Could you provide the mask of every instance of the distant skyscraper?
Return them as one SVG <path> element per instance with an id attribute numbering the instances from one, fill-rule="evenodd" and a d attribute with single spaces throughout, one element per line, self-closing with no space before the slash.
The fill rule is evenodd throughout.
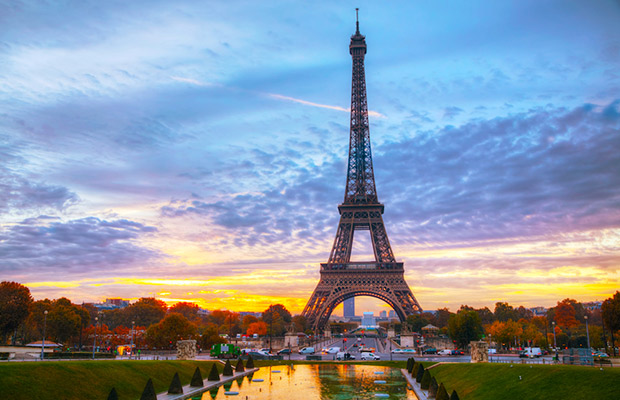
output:
<path id="1" fill-rule="evenodd" d="M 344 312 L 344 317 L 347 318 L 354 317 L 355 315 L 355 306 L 354 297 L 351 297 L 351 298 L 344 300 L 343 304 Z"/>
<path id="2" fill-rule="evenodd" d="M 396 314 L 394 310 L 390 310 L 388 315 L 390 319 L 391 318 L 396 318 Z"/>
<path id="3" fill-rule="evenodd" d="M 382 310 L 381 312 L 380 310 L 380 318 L 387 318 L 387 312 L 386 310 Z"/>

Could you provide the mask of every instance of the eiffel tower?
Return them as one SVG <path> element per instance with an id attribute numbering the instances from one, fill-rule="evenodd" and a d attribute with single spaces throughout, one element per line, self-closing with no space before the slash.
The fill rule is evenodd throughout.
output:
<path id="1" fill-rule="evenodd" d="M 337 305 L 349 298 L 357 296 L 370 296 L 382 300 L 391 306 L 402 322 L 408 315 L 423 312 L 405 280 L 403 262 L 396 262 L 391 248 L 382 217 L 384 206 L 378 200 L 375 184 L 370 141 L 365 78 L 364 59 L 367 49 L 365 38 L 359 31 L 359 19 L 356 17 L 356 32 L 351 38 L 349 49 L 352 57 L 352 82 L 349 159 L 344 201 L 338 208 L 341 216 L 333 246 L 327 263 L 321 263 L 320 280 L 302 313 L 315 333 L 320 332 L 325 326 L 329 317 Z M 369 230 L 375 258 L 374 262 L 350 262 L 354 234 L 356 230 Z"/>

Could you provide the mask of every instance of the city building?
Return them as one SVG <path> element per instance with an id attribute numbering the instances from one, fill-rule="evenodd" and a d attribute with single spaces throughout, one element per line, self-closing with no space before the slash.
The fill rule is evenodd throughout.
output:
<path id="1" fill-rule="evenodd" d="M 374 328 L 377 326 L 375 317 L 373 312 L 364 312 L 363 315 L 361 325 L 362 328 Z"/>
<path id="2" fill-rule="evenodd" d="M 97 309 L 102 310 L 108 310 L 125 308 L 125 307 L 129 306 L 129 300 L 126 300 L 118 298 L 114 298 L 110 299 L 108 298 L 102 303 L 95 303 L 93 304 Z"/>
<path id="3" fill-rule="evenodd" d="M 529 309 L 534 315 L 535 316 L 546 316 L 547 311 L 548 309 L 544 307 L 540 306 L 535 307 L 529 308 Z"/>
<path id="4" fill-rule="evenodd" d="M 387 311 L 385 310 L 381 310 L 383 311 L 380 311 L 379 317 L 383 319 L 386 319 L 387 317 Z"/>
<path id="5" fill-rule="evenodd" d="M 355 317 L 355 304 L 354 297 L 344 300 L 343 305 L 344 310 L 343 314 L 344 318 L 348 318 Z"/>

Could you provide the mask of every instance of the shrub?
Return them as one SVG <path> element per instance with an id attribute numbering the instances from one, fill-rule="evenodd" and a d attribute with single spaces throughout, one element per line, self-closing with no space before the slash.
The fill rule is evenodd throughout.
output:
<path id="1" fill-rule="evenodd" d="M 443 384 L 444 383 L 441 383 L 438 388 L 437 393 L 436 400 L 450 400 L 446 390 Z"/>
<path id="2" fill-rule="evenodd" d="M 427 370 L 425 370 L 421 381 L 420 383 L 421 389 L 426 390 L 428 390 L 430 385 L 431 377 L 431 375 L 429 371 Z"/>
<path id="3" fill-rule="evenodd" d="M 153 385 L 152 380 L 150 377 L 146 385 L 140 398 L 140 400 L 157 400 L 157 398 Z"/>
<path id="4" fill-rule="evenodd" d="M 175 373 L 172 380 L 168 390 L 168 394 L 182 394 L 183 390 L 181 382 L 177 371 Z"/>
<path id="5" fill-rule="evenodd" d="M 411 376 L 415 379 L 417 376 L 417 372 L 421 364 L 419 363 L 415 363 L 411 372 Z"/>
<path id="6" fill-rule="evenodd" d="M 113 387 L 108 396 L 107 400 L 118 400 L 118 395 L 115 388 Z"/>
<path id="7" fill-rule="evenodd" d="M 436 379 L 434 378 L 436 377 L 431 377 L 431 379 L 429 387 L 429 393 L 428 391 L 429 397 L 435 398 L 437 394 L 438 386 Z"/>
<path id="8" fill-rule="evenodd" d="M 423 365 L 421 364 L 420 363 L 416 376 L 416 382 L 420 384 L 424 375 L 425 370 Z"/>
<path id="9" fill-rule="evenodd" d="M 251 369 L 255 368 L 254 365 L 252 356 L 250 355 L 246 363 L 246 367 L 247 369 Z"/>
<path id="10" fill-rule="evenodd" d="M 237 361 L 237 363 L 235 369 L 236 372 L 243 372 L 245 371 L 243 361 L 240 357 Z"/>
<path id="11" fill-rule="evenodd" d="M 0 352 L 0 360 L 8 360 L 10 355 L 10 353 L 8 352 Z"/>
<path id="12" fill-rule="evenodd" d="M 220 376 L 217 367 L 215 363 L 213 363 L 212 366 L 212 368 L 208 376 L 208 381 L 218 381 L 220 380 Z"/>
<path id="13" fill-rule="evenodd" d="M 406 369 L 410 374 L 413 368 L 414 363 L 413 358 L 408 358 L 407 363 L 407 365 Z"/>
<path id="14" fill-rule="evenodd" d="M 223 376 L 233 376 L 234 374 L 232 367 L 229 360 L 227 360 L 225 365 L 223 369 Z"/>
<path id="15" fill-rule="evenodd" d="M 456 391 L 454 390 L 453 390 L 449 400 L 460 400 L 458 395 Z"/>
<path id="16" fill-rule="evenodd" d="M 195 371 L 192 377 L 190 384 L 191 387 L 204 387 L 203 380 L 199 367 L 196 367 Z"/>

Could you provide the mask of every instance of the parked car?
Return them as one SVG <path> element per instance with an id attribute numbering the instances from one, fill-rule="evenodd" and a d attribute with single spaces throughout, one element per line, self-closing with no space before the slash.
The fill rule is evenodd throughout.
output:
<path id="1" fill-rule="evenodd" d="M 355 357 L 349 353 L 347 352 L 338 352 L 336 355 L 336 360 L 355 360 Z"/>
<path id="2" fill-rule="evenodd" d="M 497 350 L 493 348 L 489 348 L 488 350 L 488 354 L 490 355 L 498 353 L 497 352 Z"/>
<path id="3" fill-rule="evenodd" d="M 280 350 L 276 353 L 279 355 L 291 354 L 292 353 L 291 349 L 287 348 L 285 348 Z"/>
<path id="4" fill-rule="evenodd" d="M 441 355 L 451 355 L 452 351 L 453 350 L 448 349 L 445 349 L 441 350 L 436 354 Z"/>
<path id="5" fill-rule="evenodd" d="M 380 357 L 376 355 L 373 353 L 369 353 L 363 352 L 365 353 L 361 353 L 360 359 L 363 360 L 380 360 Z"/>
<path id="6" fill-rule="evenodd" d="M 437 349 L 435 348 L 426 348 L 428 349 L 424 349 L 422 353 L 425 354 L 435 354 L 437 353 Z"/>
<path id="7" fill-rule="evenodd" d="M 315 351 L 314 347 L 305 347 L 299 350 L 299 354 L 314 354 L 315 352 Z"/>
<path id="8" fill-rule="evenodd" d="M 455 349 L 456 350 L 451 350 L 451 354 L 450 355 L 458 356 L 460 355 L 464 355 L 465 353 L 465 352 L 461 350 Z"/>

